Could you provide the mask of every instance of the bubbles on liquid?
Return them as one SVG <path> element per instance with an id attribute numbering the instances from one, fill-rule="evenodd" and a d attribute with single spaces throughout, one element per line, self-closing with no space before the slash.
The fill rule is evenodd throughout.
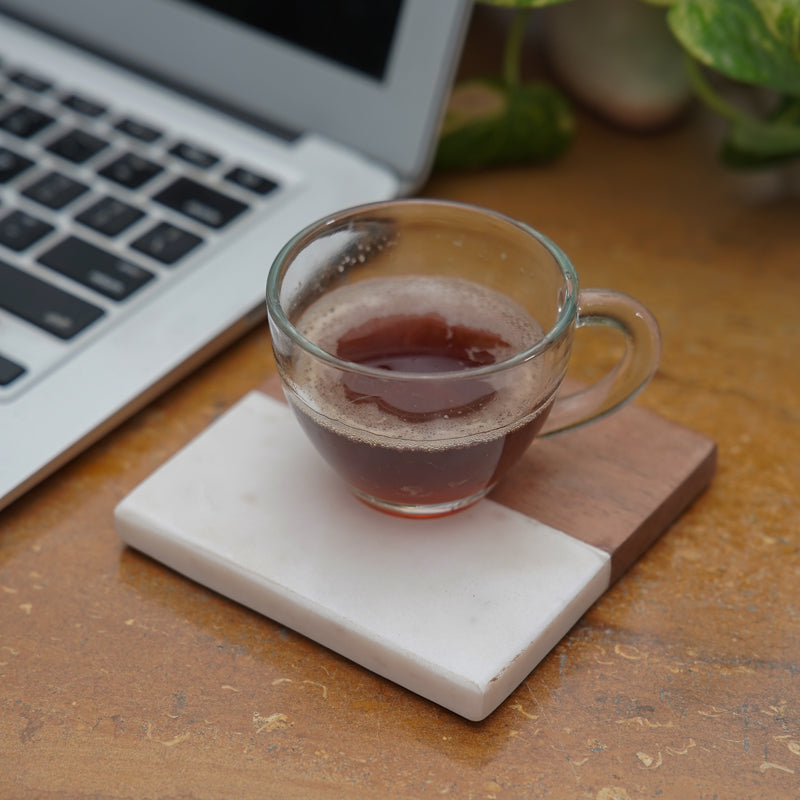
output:
<path id="1" fill-rule="evenodd" d="M 523 351 L 541 339 L 543 334 L 539 325 L 511 298 L 479 284 L 459 278 L 427 277 L 372 278 L 338 288 L 318 300 L 305 311 L 296 324 L 300 332 L 327 352 L 335 353 L 339 339 L 349 331 L 376 317 L 398 314 L 424 315 L 432 312 L 444 316 L 450 325 L 462 325 L 490 331 L 511 344 L 513 353 Z M 527 423 L 540 412 L 536 402 L 539 391 L 538 365 L 535 361 L 516 368 L 499 383 L 497 395 L 481 413 L 467 417 L 452 418 L 448 415 L 419 422 L 403 421 L 381 410 L 377 404 L 368 402 L 353 403 L 345 394 L 341 377 L 306 353 L 300 353 L 295 364 L 295 374 L 306 411 L 319 423 L 346 435 L 386 443 L 386 439 L 395 439 L 399 446 L 434 449 L 451 445 L 454 439 L 490 439 L 498 435 L 498 429 L 512 429 Z"/>

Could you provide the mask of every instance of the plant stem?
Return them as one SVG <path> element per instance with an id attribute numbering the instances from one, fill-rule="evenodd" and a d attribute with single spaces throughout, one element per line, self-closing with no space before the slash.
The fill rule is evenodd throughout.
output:
<path id="1" fill-rule="evenodd" d="M 728 101 L 718 93 L 705 78 L 699 64 L 689 56 L 687 60 L 687 70 L 693 90 L 706 105 L 732 125 L 732 135 L 737 145 L 761 156 L 791 156 L 800 155 L 800 126 L 794 123 L 777 120 L 763 120 L 753 116 Z"/>
<path id="2" fill-rule="evenodd" d="M 521 78 L 521 63 L 523 42 L 528 20 L 533 8 L 521 8 L 516 10 L 511 21 L 504 45 L 503 62 L 503 76 L 505 83 L 509 86 L 519 85 Z"/>
<path id="3" fill-rule="evenodd" d="M 697 96 L 710 108 L 724 118 L 732 122 L 743 121 L 747 115 L 716 92 L 705 78 L 699 65 L 691 56 L 686 56 L 686 69 L 692 88 Z"/>

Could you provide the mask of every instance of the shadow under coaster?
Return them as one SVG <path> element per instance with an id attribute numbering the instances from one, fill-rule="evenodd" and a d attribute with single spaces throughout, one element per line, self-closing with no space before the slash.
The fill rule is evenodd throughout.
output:
<path id="1" fill-rule="evenodd" d="M 285 403 L 254 390 L 124 498 L 114 513 L 118 534 L 127 543 L 186 576 L 305 635 L 377 673 L 469 719 L 482 720 L 507 697 L 592 605 L 710 482 L 716 466 L 716 447 L 710 439 L 632 405 L 583 429 L 537 442 L 489 499 L 453 516 L 429 520 L 402 520 L 370 509 L 355 499 L 311 447 Z"/>

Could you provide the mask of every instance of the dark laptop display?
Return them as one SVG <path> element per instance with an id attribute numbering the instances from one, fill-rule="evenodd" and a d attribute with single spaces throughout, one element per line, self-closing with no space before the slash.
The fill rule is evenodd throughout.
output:
<path id="1" fill-rule="evenodd" d="M 271 34 L 377 79 L 382 79 L 386 71 L 391 46 L 401 10 L 402 0 L 388 0 L 382 3 L 371 0 L 295 0 L 290 3 L 254 3 L 243 0 L 189 0 Z"/>

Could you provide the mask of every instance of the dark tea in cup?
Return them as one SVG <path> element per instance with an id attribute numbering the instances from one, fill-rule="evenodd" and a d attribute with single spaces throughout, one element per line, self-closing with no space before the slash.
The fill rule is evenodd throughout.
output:
<path id="1" fill-rule="evenodd" d="M 312 357 L 298 357 L 297 373 L 304 388 L 289 397 L 298 419 L 312 442 L 358 494 L 368 498 L 379 496 L 391 504 L 435 507 L 482 495 L 492 487 L 527 448 L 547 418 L 553 395 L 540 397 L 534 371 L 523 372 L 512 385 L 481 373 L 481 368 L 492 367 L 523 351 L 542 338 L 542 330 L 524 309 L 503 294 L 458 277 L 377 277 L 337 289 L 314 302 L 295 323 L 299 332 L 347 363 L 369 367 L 373 371 L 332 374 Z M 387 380 L 388 374 L 425 375 L 425 380 Z"/>

